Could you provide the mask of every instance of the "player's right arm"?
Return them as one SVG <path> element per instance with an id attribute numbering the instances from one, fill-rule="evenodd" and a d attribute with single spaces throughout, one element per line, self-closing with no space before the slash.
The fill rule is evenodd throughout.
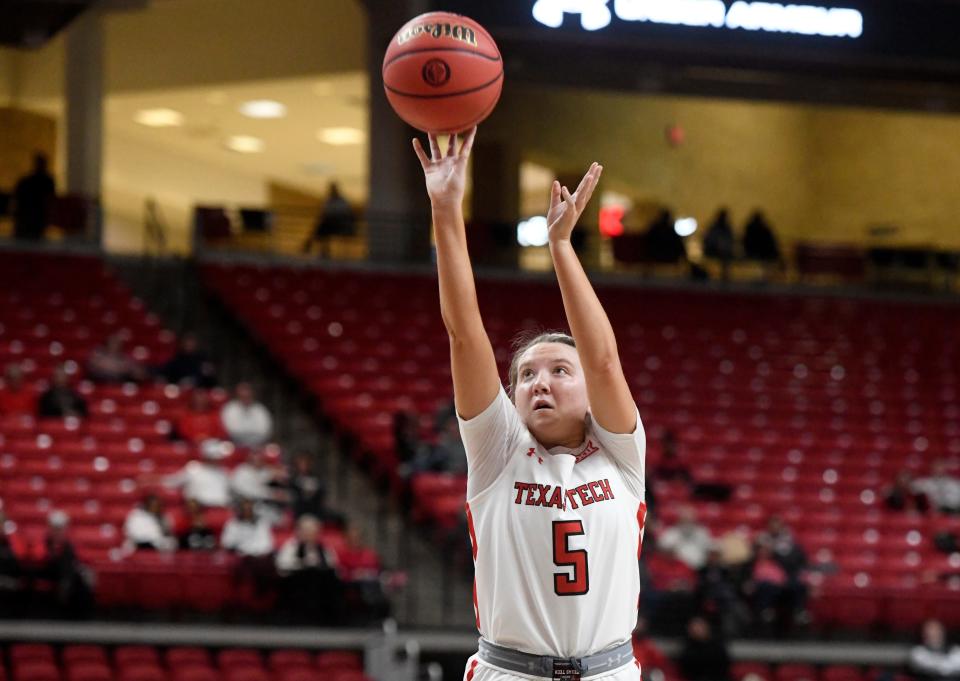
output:
<path id="1" fill-rule="evenodd" d="M 476 132 L 474 127 L 462 138 L 458 149 L 456 136 L 451 136 L 446 154 L 442 151 L 436 135 L 429 135 L 430 155 L 426 153 L 418 139 L 414 139 L 413 145 L 424 171 L 426 186 L 431 202 L 436 245 L 441 314 L 449 337 L 456 409 L 461 418 L 468 420 L 480 415 L 496 398 L 501 387 L 493 350 L 480 315 L 472 269 L 468 253 L 462 207 L 464 196 L 467 164 Z"/>

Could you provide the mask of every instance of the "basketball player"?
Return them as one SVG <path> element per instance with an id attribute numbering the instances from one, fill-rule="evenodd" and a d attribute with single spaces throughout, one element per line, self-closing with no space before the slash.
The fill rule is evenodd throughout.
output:
<path id="1" fill-rule="evenodd" d="M 467 162 L 476 132 L 475 128 L 459 140 L 452 136 L 445 154 L 435 136 L 429 136 L 430 156 L 416 139 L 413 144 L 424 171 L 435 227 L 441 311 L 449 336 L 456 407 L 468 458 L 467 517 L 475 566 L 474 603 L 481 644 L 464 671 L 467 681 L 504 681 L 518 678 L 640 680 L 640 671 L 631 651 L 631 632 L 636 622 L 639 593 L 638 557 L 644 524 L 644 434 L 637 410 L 621 368 L 613 329 L 572 247 L 570 236 L 600 177 L 603 168 L 594 162 L 574 193 L 554 181 L 548 214 L 549 246 L 571 334 L 549 333 L 529 340 L 518 349 L 511 363 L 509 394 L 501 384 L 491 344 L 483 327 L 467 248 L 462 210 Z"/>

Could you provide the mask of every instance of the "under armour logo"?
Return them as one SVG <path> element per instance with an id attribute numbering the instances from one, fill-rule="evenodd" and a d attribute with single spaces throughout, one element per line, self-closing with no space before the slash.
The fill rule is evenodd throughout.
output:
<path id="1" fill-rule="evenodd" d="M 579 14 L 581 26 L 584 30 L 593 31 L 603 28 L 610 24 L 612 17 L 608 4 L 609 0 L 537 0 L 533 8 L 533 17 L 542 24 L 554 28 L 559 28 L 563 25 L 564 14 Z"/>
<path id="2" fill-rule="evenodd" d="M 528 457 L 533 457 L 535 454 L 536 448 L 532 447 L 528 449 L 527 454 Z M 538 456 L 537 457 L 538 463 L 542 465 L 543 461 L 542 457 Z"/>

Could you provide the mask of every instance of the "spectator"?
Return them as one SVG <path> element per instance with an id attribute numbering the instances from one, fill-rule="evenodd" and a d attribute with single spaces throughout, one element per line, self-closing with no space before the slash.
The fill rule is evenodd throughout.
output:
<path id="1" fill-rule="evenodd" d="M 189 461 L 184 467 L 174 474 L 166 476 L 161 479 L 163 486 L 181 488 L 185 500 L 195 502 L 202 507 L 216 507 L 220 508 L 229 506 L 231 499 L 229 478 L 226 470 L 219 460 L 225 457 L 226 452 L 222 442 L 214 440 L 205 440 L 201 446 L 201 461 Z"/>
<path id="2" fill-rule="evenodd" d="M 726 636 L 736 635 L 740 625 L 747 621 L 739 595 L 739 586 L 733 572 L 722 562 L 720 547 L 715 545 L 709 550 L 706 563 L 698 572 L 698 578 L 695 596 L 698 610 L 706 616 Z"/>
<path id="3" fill-rule="evenodd" d="M 37 397 L 34 391 L 25 386 L 21 367 L 16 363 L 6 366 L 3 383 L 0 389 L 0 416 L 14 416 L 35 415 L 37 407 Z"/>
<path id="4" fill-rule="evenodd" d="M 674 665 L 649 636 L 645 617 L 639 615 L 635 629 L 632 633 L 632 642 L 634 657 L 640 668 L 642 681 L 663 681 L 663 679 L 675 679 L 678 675 Z"/>
<path id="5" fill-rule="evenodd" d="M 193 551 L 211 551 L 217 549 L 217 539 L 213 531 L 209 526 L 202 508 L 197 502 L 188 500 L 186 504 L 187 526 L 179 541 L 179 549 Z"/>
<path id="6" fill-rule="evenodd" d="M 63 511 L 52 511 L 48 517 L 48 530 L 42 548 L 42 553 L 38 557 L 38 567 L 35 573 L 37 577 L 51 581 L 54 586 L 54 597 L 57 604 L 68 615 L 73 617 L 86 615 L 92 607 L 92 593 L 89 577 L 79 562 L 75 549 L 68 536 L 69 518 Z"/>
<path id="7" fill-rule="evenodd" d="M 775 236 L 763 213 L 758 210 L 753 213 L 745 226 L 743 238 L 743 249 L 745 256 L 749 259 L 767 262 L 779 262 L 781 258 L 778 244 Z"/>
<path id="8" fill-rule="evenodd" d="M 257 557 L 272 555 L 274 549 L 274 540 L 270 522 L 261 515 L 255 513 L 253 502 L 249 499 L 241 499 L 237 504 L 235 515 L 227 521 L 223 529 L 220 540 L 221 547 L 234 552 L 242 556 Z"/>
<path id="9" fill-rule="evenodd" d="M 60 365 L 54 371 L 51 384 L 45 392 L 41 394 L 38 403 L 38 415 L 42 418 L 86 417 L 88 413 L 86 402 L 82 396 L 70 387 L 67 372 L 64 366 Z"/>
<path id="10" fill-rule="evenodd" d="M 678 661 L 681 674 L 686 681 L 728 681 L 730 677 L 730 657 L 724 641 L 714 634 L 710 624 L 705 618 L 697 616 L 689 621 L 686 634 Z"/>
<path id="11" fill-rule="evenodd" d="M 884 491 L 883 495 L 885 504 L 888 509 L 896 511 L 914 511 L 920 513 L 926 513 L 929 509 L 930 504 L 926 494 L 914 489 L 914 482 L 909 471 L 905 470 L 898 474 L 893 484 Z"/>
<path id="12" fill-rule="evenodd" d="M 176 420 L 174 427 L 174 431 L 177 437 L 192 443 L 197 444 L 209 439 L 224 439 L 226 435 L 219 410 L 212 408 L 207 390 L 195 389 L 191 393 L 188 411 L 182 413 Z"/>
<path id="13" fill-rule="evenodd" d="M 261 446 L 268 441 L 272 432 L 272 417 L 264 405 L 256 401 L 253 387 L 248 383 L 240 383 L 236 386 L 234 399 L 225 404 L 221 411 L 221 417 L 222 423 L 230 439 L 239 446 L 256 447 Z"/>
<path id="14" fill-rule="evenodd" d="M 0 502 L 0 613 L 19 613 L 20 607 L 24 603 L 26 595 L 24 592 L 22 579 L 24 574 L 22 561 L 26 555 L 26 547 L 18 534 L 10 531 L 5 514 L 2 509 L 2 502 Z"/>
<path id="15" fill-rule="evenodd" d="M 325 525 L 329 525 L 341 528 L 345 527 L 345 520 L 342 514 L 328 508 L 326 502 L 326 487 L 314 468 L 312 457 L 306 453 L 302 452 L 294 456 L 287 483 L 294 517 L 298 519 L 306 514 L 316 517 Z"/>
<path id="16" fill-rule="evenodd" d="M 196 387 L 208 388 L 216 385 L 216 374 L 214 365 L 206 352 L 200 349 L 198 340 L 195 334 L 187 333 L 181 338 L 178 350 L 170 359 L 156 370 L 157 375 L 170 384 L 185 384 Z"/>
<path id="17" fill-rule="evenodd" d="M 658 544 L 660 549 L 671 553 L 693 570 L 698 570 L 705 565 L 708 553 L 713 545 L 713 540 L 708 529 L 697 522 L 694 508 L 686 507 L 681 511 L 677 524 L 667 529 L 661 534 Z"/>
<path id="18" fill-rule="evenodd" d="M 283 544 L 276 557 L 276 568 L 282 577 L 280 606 L 295 615 L 308 617 L 312 620 L 339 621 L 342 615 L 342 588 L 336 573 L 337 562 L 336 556 L 322 545 L 319 537 L 320 523 L 315 517 L 304 515 L 297 521 L 296 535 Z"/>
<path id="19" fill-rule="evenodd" d="M 807 567 L 807 555 L 796 541 L 792 533 L 780 516 L 772 515 L 768 521 L 767 530 L 759 534 L 756 539 L 758 549 L 768 549 L 772 558 L 782 567 L 787 579 L 782 586 L 782 601 L 785 614 L 781 624 L 788 626 L 797 618 L 804 619 L 808 617 L 806 606 L 808 591 L 802 571 Z"/>
<path id="20" fill-rule="evenodd" d="M 729 277 L 729 267 L 735 255 L 735 240 L 727 208 L 722 208 L 718 212 L 713 221 L 708 228 L 704 238 L 703 247 L 705 256 L 720 261 L 722 265 L 722 277 L 725 282 Z"/>
<path id="21" fill-rule="evenodd" d="M 153 494 L 148 494 L 140 504 L 129 512 L 124 523 L 124 535 L 129 546 L 134 549 L 141 550 L 174 551 L 178 545 L 171 531 L 169 521 L 164 514 L 162 503 L 159 497 Z"/>
<path id="22" fill-rule="evenodd" d="M 778 621 L 778 614 L 782 611 L 782 605 L 787 594 L 788 578 L 786 571 L 774 557 L 770 547 L 764 544 L 757 544 L 752 570 L 745 590 L 751 595 L 756 616 L 762 625 L 769 626 Z"/>
<path id="23" fill-rule="evenodd" d="M 284 476 L 285 472 L 281 468 L 266 465 L 266 456 L 262 448 L 255 448 L 250 450 L 247 461 L 237 466 L 233 471 L 230 478 L 231 489 L 235 495 L 256 502 L 277 502 L 285 499 L 285 495 L 273 484 Z"/>
<path id="24" fill-rule="evenodd" d="M 921 643 L 913 647 L 910 652 L 908 667 L 914 678 L 920 681 L 954 681 L 960 677 L 960 647 L 948 644 L 944 627 L 941 622 L 934 620 L 928 620 L 923 624 Z"/>
<path id="25" fill-rule="evenodd" d="M 418 421 L 416 415 L 409 412 L 401 411 L 395 413 L 393 417 L 393 433 L 395 450 L 399 466 L 398 471 L 401 477 L 409 477 L 413 463 L 424 446 L 420 439 L 418 429 Z"/>
<path id="26" fill-rule="evenodd" d="M 334 182 L 330 182 L 328 189 L 328 195 L 313 232 L 303 245 L 303 252 L 308 254 L 314 242 L 318 242 L 320 246 L 320 255 L 324 256 L 324 246 L 326 246 L 326 255 L 330 255 L 330 236 L 352 236 L 356 234 L 356 217 L 352 206 L 341 194 L 338 185 Z"/>
<path id="27" fill-rule="evenodd" d="M 90 379 L 99 383 L 119 383 L 132 381 L 137 382 L 142 381 L 146 376 L 146 372 L 143 366 L 124 351 L 124 336 L 119 333 L 114 333 L 108 337 L 104 344 L 95 348 L 87 362 L 87 374 Z"/>
<path id="28" fill-rule="evenodd" d="M 48 170 L 48 161 L 45 154 L 37 153 L 34 157 L 34 167 L 32 173 L 21 178 L 16 184 L 13 195 L 14 235 L 16 239 L 31 240 L 41 240 L 48 225 L 56 192 L 55 182 Z"/>
<path id="29" fill-rule="evenodd" d="M 914 491 L 924 494 L 932 507 L 944 513 L 960 513 L 960 480 L 947 472 L 946 462 L 942 460 L 935 460 L 931 467 L 931 474 L 927 477 L 915 480 L 912 487 Z"/>
<path id="30" fill-rule="evenodd" d="M 680 261 L 687 262 L 686 247 L 682 237 L 677 234 L 675 227 L 675 223 L 672 213 L 668 210 L 663 210 L 647 229 L 648 254 L 653 262 L 674 264 Z"/>
<path id="31" fill-rule="evenodd" d="M 672 430 L 665 430 L 661 440 L 661 456 L 656 466 L 655 475 L 656 480 L 680 480 L 689 484 L 692 483 L 692 476 L 687 465 L 679 458 L 676 435 Z"/>

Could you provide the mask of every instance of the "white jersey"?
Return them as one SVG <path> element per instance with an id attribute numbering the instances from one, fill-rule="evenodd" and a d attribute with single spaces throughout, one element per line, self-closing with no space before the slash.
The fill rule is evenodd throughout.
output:
<path id="1" fill-rule="evenodd" d="M 588 419 L 584 444 L 575 450 L 559 447 L 544 450 L 527 428 L 502 387 L 495 401 L 477 417 L 459 423 L 468 458 L 467 516 L 475 566 L 474 601 L 478 630 L 491 643 L 529 653 L 562 657 L 584 657 L 629 640 L 636 623 L 640 588 L 638 559 L 645 517 L 644 490 L 645 437 L 639 417 L 633 434 L 612 434 Z"/>

